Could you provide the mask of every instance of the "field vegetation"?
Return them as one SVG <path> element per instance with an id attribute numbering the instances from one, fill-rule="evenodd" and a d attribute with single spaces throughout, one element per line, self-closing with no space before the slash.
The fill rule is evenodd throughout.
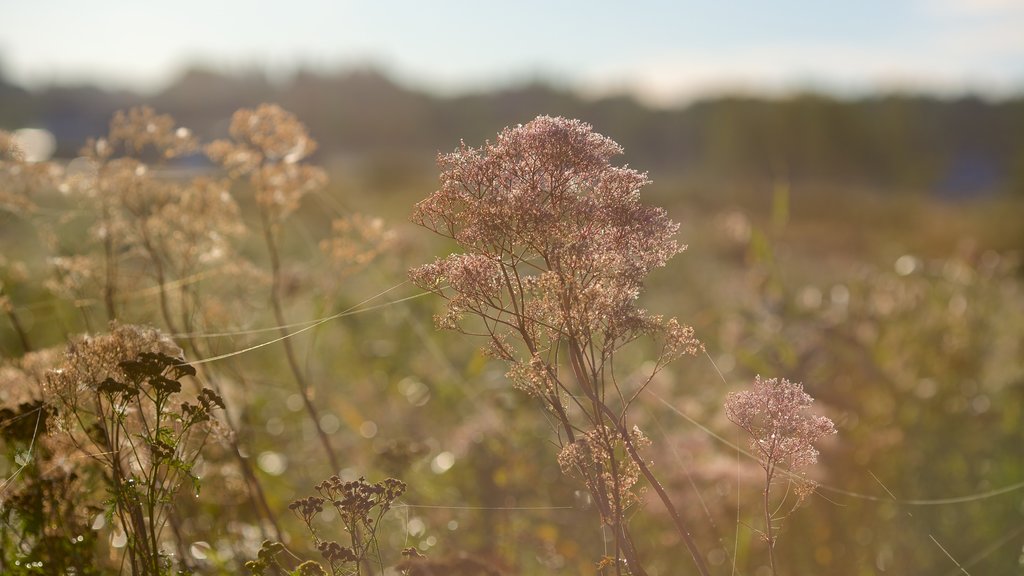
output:
<path id="1" fill-rule="evenodd" d="M 601 125 L 536 113 L 478 139 L 452 137 L 433 166 L 415 150 L 359 158 L 320 153 L 317 129 L 276 104 L 240 108 L 213 136 L 148 107 L 126 108 L 66 160 L 38 160 L 10 133 L 0 132 L 0 568 L 2 574 L 488 574 L 717 575 L 1018 574 L 1024 564 L 1024 289 L 1020 258 L 1022 198 L 1001 187 L 970 201 L 922 193 L 943 188 L 943 172 L 914 156 L 860 179 L 828 175 L 859 172 L 858 157 L 843 165 L 806 153 L 789 168 L 723 177 L 713 143 L 735 152 L 735 131 L 715 128 L 704 170 L 679 171 L 656 149 L 624 150 Z M 1011 139 L 995 144 L 999 166 L 1012 166 L 1019 151 Z M 812 99 L 809 106 L 828 116 L 831 104 Z M 732 103 L 759 118 L 758 103 Z"/>

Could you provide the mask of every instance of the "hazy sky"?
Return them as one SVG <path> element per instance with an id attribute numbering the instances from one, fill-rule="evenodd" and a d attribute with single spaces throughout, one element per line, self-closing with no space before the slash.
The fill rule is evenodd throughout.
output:
<path id="1" fill-rule="evenodd" d="M 202 63 L 229 70 L 260 68 L 282 75 L 300 64 L 322 70 L 368 63 L 378 65 L 404 83 L 441 92 L 455 92 L 540 77 L 592 92 L 631 91 L 649 101 L 665 103 L 719 90 L 786 90 L 805 87 L 858 93 L 876 89 L 920 89 L 950 93 L 972 90 L 996 94 L 1024 91 L 1024 0 L 673 1 L 437 0 L 406 1 L 298 0 L 267 2 L 232 0 L 179 0 L 163 2 L 140 0 L 0 0 L 0 65 L 10 79 L 31 86 L 81 81 L 147 90 L 158 90 L 191 64 Z"/>

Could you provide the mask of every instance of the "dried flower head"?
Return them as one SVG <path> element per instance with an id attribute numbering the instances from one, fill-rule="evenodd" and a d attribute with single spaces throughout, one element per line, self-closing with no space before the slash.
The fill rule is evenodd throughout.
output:
<path id="1" fill-rule="evenodd" d="M 316 143 L 308 135 L 306 128 L 293 114 L 274 104 L 263 104 L 254 109 L 241 109 L 233 115 L 230 127 L 230 134 L 235 141 L 257 152 L 268 160 L 295 163 L 304 159 L 315 151 Z"/>
<path id="2" fill-rule="evenodd" d="M 22 404 L 40 400 L 45 396 L 43 388 L 47 372 L 56 366 L 62 355 L 63 348 L 49 348 L 30 352 L 21 357 L 0 362 L 0 407 L 13 407 Z"/>
<path id="3" fill-rule="evenodd" d="M 185 276 L 201 268 L 221 263 L 229 258 L 233 251 L 231 240 L 240 237 L 245 231 L 237 204 L 230 193 L 227 181 L 206 178 L 197 178 L 184 184 L 167 183 L 160 194 L 151 196 L 147 205 L 137 212 L 130 240 L 144 246 L 151 252 L 150 257 L 166 259 L 177 276 Z"/>
<path id="4" fill-rule="evenodd" d="M 386 227 L 382 219 L 368 217 L 360 214 L 335 219 L 332 223 L 332 236 L 321 241 L 320 246 L 338 269 L 347 274 L 355 272 L 365 267 L 390 248 L 395 239 L 395 233 Z"/>
<path id="5" fill-rule="evenodd" d="M 333 565 L 356 562 L 360 559 L 353 547 L 345 547 L 334 541 L 324 541 L 319 543 L 318 548 L 324 558 Z"/>
<path id="6" fill-rule="evenodd" d="M 46 188 L 55 187 L 62 174 L 61 168 L 57 164 L 46 162 L 30 162 L 13 134 L 0 130 L 0 209 L 19 215 L 32 212 L 36 207 L 31 198 L 34 194 Z"/>
<path id="7" fill-rule="evenodd" d="M 607 426 L 589 431 L 563 447 L 557 459 L 564 474 L 585 480 L 592 495 L 603 497 L 599 507 L 602 512 L 602 520 L 605 524 L 613 525 L 622 520 L 625 510 L 638 503 L 644 493 L 637 485 L 641 475 L 639 467 L 633 460 L 618 458 L 615 454 L 623 451 L 622 441 L 615 430 Z M 630 431 L 631 440 L 637 449 L 649 446 L 650 441 L 637 426 Z"/>
<path id="8" fill-rule="evenodd" d="M 94 336 L 83 336 L 69 342 L 63 361 L 47 374 L 45 386 L 47 397 L 54 400 L 58 409 L 56 424 L 61 430 L 70 430 L 75 427 L 76 412 L 84 402 L 89 402 L 98 385 L 110 379 L 124 381 L 130 379 L 122 364 L 135 360 L 144 353 L 157 353 L 176 358 L 182 358 L 182 351 L 174 342 L 156 329 L 112 322 L 109 334 Z"/>
<path id="9" fill-rule="evenodd" d="M 324 499 L 312 496 L 294 501 L 287 507 L 308 525 L 312 522 L 313 518 L 323 510 Z"/>
<path id="10" fill-rule="evenodd" d="M 46 280 L 43 284 L 48 290 L 62 298 L 74 301 L 97 292 L 101 287 L 101 281 L 97 276 L 98 268 L 94 257 L 87 255 L 75 255 L 63 257 L 53 257 L 47 260 L 54 270 L 54 277 Z"/>
<path id="11" fill-rule="evenodd" d="M 326 500 L 333 503 L 343 522 L 347 525 L 351 523 L 362 523 L 368 527 L 374 521 L 370 512 L 376 508 L 378 517 L 389 510 L 394 502 L 405 492 L 406 483 L 391 477 L 376 483 L 368 483 L 363 476 L 353 481 L 345 481 L 337 476 L 332 476 L 314 487 Z"/>
<path id="12" fill-rule="evenodd" d="M 117 111 L 111 121 L 107 142 L 115 146 L 122 146 L 127 156 L 138 156 L 148 148 L 152 148 L 161 158 L 173 158 L 193 152 L 197 147 L 197 141 L 189 129 L 175 126 L 175 120 L 169 115 L 156 113 L 151 107 L 134 107 L 126 111 Z M 95 145 L 88 149 L 94 152 L 99 150 Z M 106 148 L 99 148 L 106 154 Z"/>
<path id="13" fill-rule="evenodd" d="M 240 109 L 232 116 L 230 131 L 233 140 L 218 140 L 204 148 L 210 159 L 224 167 L 232 177 L 248 176 L 253 187 L 257 202 L 276 220 L 282 219 L 295 210 L 304 195 L 324 187 L 327 178 L 322 169 L 302 162 L 316 150 L 316 143 L 308 134 L 306 128 L 295 116 L 276 105 L 264 104 L 254 109 Z"/>
<path id="14" fill-rule="evenodd" d="M 813 400 L 803 389 L 801 384 L 775 378 L 766 379 L 756 376 L 752 390 L 729 393 L 725 405 L 727 418 L 750 435 L 750 446 L 764 468 L 773 469 L 779 465 L 785 465 L 801 479 L 798 493 L 805 497 L 814 487 L 813 482 L 805 479 L 806 468 L 817 461 L 818 451 L 812 444 L 836 432 L 833 422 L 825 416 L 815 416 L 807 412 Z"/>
<path id="15" fill-rule="evenodd" d="M 496 281 L 508 282 L 498 275 L 499 267 L 518 267 L 527 277 L 508 287 L 515 297 L 532 297 L 527 312 L 535 323 L 573 332 L 613 330 L 618 336 L 637 329 L 644 314 L 634 306 L 646 275 L 683 249 L 674 238 L 678 225 L 660 208 L 641 205 L 638 191 L 649 182 L 645 175 L 628 168 L 611 166 L 610 159 L 621 152 L 621 147 L 580 121 L 542 116 L 529 123 L 502 131 L 497 140 L 476 150 L 463 144 L 459 150 L 439 157 L 441 188 L 416 206 L 413 221 L 460 243 L 473 258 L 449 258 L 411 271 L 414 282 L 433 291 L 460 279 L 462 283 L 451 287 L 477 305 L 492 306 L 485 298 L 494 293 Z"/>
<path id="16" fill-rule="evenodd" d="M 462 145 L 458 151 L 440 156 L 441 188 L 416 206 L 413 221 L 459 243 L 465 251 L 410 270 L 411 281 L 448 299 L 447 311 L 436 319 L 441 328 L 461 329 L 467 315 L 484 319 L 492 339 L 490 350 L 497 357 L 529 364 L 536 349 L 556 349 L 555 342 L 577 339 L 584 348 L 593 345 L 607 353 L 642 335 L 666 338 L 663 361 L 685 353 L 695 353 L 700 346 L 690 329 L 675 321 L 649 315 L 635 304 L 647 274 L 684 248 L 674 238 L 678 225 L 660 208 L 641 205 L 638 191 L 648 183 L 646 176 L 626 167 L 613 167 L 610 161 L 622 148 L 581 121 L 542 116 L 527 124 L 504 130 L 495 141 L 477 149 Z M 499 344 L 507 333 L 531 341 L 533 350 L 517 355 L 512 347 Z"/>

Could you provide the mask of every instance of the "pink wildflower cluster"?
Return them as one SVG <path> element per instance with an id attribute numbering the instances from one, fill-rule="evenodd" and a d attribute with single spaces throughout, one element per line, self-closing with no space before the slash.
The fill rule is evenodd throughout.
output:
<path id="1" fill-rule="evenodd" d="M 637 485 L 641 477 L 640 469 L 636 462 L 626 459 L 615 458 L 616 451 L 622 451 L 622 441 L 615 430 L 606 426 L 591 430 L 577 438 L 575 442 L 566 444 L 559 453 L 558 462 L 564 474 L 584 480 L 592 494 L 603 495 L 602 500 L 597 501 L 602 512 L 602 523 L 613 525 L 621 521 L 626 510 L 640 502 L 644 491 Z M 633 445 L 638 448 L 648 447 L 651 442 L 638 427 L 634 426 L 630 433 Z"/>
<path id="2" fill-rule="evenodd" d="M 640 190 L 650 182 L 644 173 L 610 164 L 622 147 L 581 121 L 542 116 L 526 124 L 503 130 L 494 141 L 473 149 L 463 143 L 457 151 L 439 156 L 441 188 L 417 205 L 412 221 L 458 243 L 463 250 L 412 270 L 409 277 L 417 285 L 448 300 L 447 311 L 436 318 L 439 327 L 487 337 L 486 353 L 507 362 L 512 385 L 539 399 L 553 417 L 563 451 L 558 459 L 564 472 L 582 480 L 600 507 L 603 523 L 614 528 L 615 554 L 643 574 L 624 510 L 640 501 L 640 476 L 646 478 L 664 504 L 702 575 L 709 573 L 701 555 L 673 503 L 639 453 L 647 439 L 627 426 L 628 407 L 669 361 L 702 349 L 691 328 L 673 319 L 649 314 L 636 305 L 647 275 L 684 249 L 674 238 L 679 227 L 663 209 L 640 203 Z M 643 336 L 661 343 L 658 356 L 646 380 L 622 380 L 617 374 L 615 356 L 623 346 Z"/>
<path id="3" fill-rule="evenodd" d="M 818 452 L 813 444 L 825 437 L 837 433 L 833 422 L 825 416 L 815 416 L 807 412 L 813 401 L 800 384 L 783 379 L 763 379 L 758 375 L 751 390 L 730 393 L 725 404 L 727 417 L 750 436 L 752 449 L 765 469 L 773 470 L 778 465 L 787 465 L 792 472 L 802 476 L 805 469 L 817 461 Z M 806 495 L 815 485 L 805 479 L 798 488 L 798 494 Z"/>
<path id="4" fill-rule="evenodd" d="M 413 221 L 457 242 L 467 251 L 467 256 L 449 257 L 411 271 L 412 280 L 422 287 L 440 293 L 447 287 L 457 294 L 450 299 L 454 308 L 492 315 L 500 326 L 507 312 L 522 320 L 521 327 L 539 339 L 556 340 L 568 336 L 605 335 L 609 343 L 661 331 L 665 320 L 647 315 L 634 305 L 647 274 L 684 249 L 674 238 L 679 226 L 661 208 L 641 204 L 638 191 L 649 182 L 645 175 L 627 167 L 612 167 L 610 159 L 622 151 L 620 146 L 579 121 L 542 116 L 529 123 L 502 131 L 496 141 L 475 149 L 465 145 L 438 158 L 442 170 L 440 190 L 417 205 Z"/>

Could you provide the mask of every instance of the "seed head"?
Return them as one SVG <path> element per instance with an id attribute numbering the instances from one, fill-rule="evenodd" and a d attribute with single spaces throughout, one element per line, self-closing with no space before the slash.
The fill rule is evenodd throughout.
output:
<path id="1" fill-rule="evenodd" d="M 818 450 L 812 445 L 824 437 L 837 433 L 833 422 L 825 416 L 814 416 L 807 411 L 814 400 L 803 389 L 801 384 L 775 378 L 766 379 L 756 376 L 752 390 L 729 393 L 725 405 L 727 418 L 750 435 L 750 445 L 764 468 L 781 464 L 788 466 L 793 473 L 804 475 L 806 468 L 817 462 Z M 804 495 L 813 488 L 813 483 L 806 481 Z"/>

